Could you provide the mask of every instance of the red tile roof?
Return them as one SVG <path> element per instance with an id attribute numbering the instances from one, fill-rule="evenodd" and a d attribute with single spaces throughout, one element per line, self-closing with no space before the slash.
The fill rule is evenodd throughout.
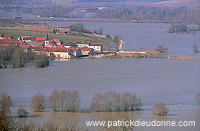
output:
<path id="1" fill-rule="evenodd" d="M 90 43 L 89 46 L 101 46 L 103 44 L 98 44 Z"/>
<path id="2" fill-rule="evenodd" d="M 26 42 L 30 45 L 35 46 L 40 46 L 44 44 L 41 42 L 37 42 L 33 41 L 35 42 Z"/>
<path id="3" fill-rule="evenodd" d="M 59 39 L 54 39 L 55 42 L 63 42 Z"/>
<path id="4" fill-rule="evenodd" d="M 31 48 L 35 51 L 46 51 L 46 48 L 45 48 L 41 46 L 36 46 L 38 47 L 33 47 Z"/>
<path id="5" fill-rule="evenodd" d="M 17 43 L 18 40 L 16 39 L 4 39 L 0 42 L 5 43 Z"/>
<path id="6" fill-rule="evenodd" d="M 56 49 L 53 47 L 45 47 L 46 51 L 51 52 L 52 52 Z"/>
<path id="7" fill-rule="evenodd" d="M 71 47 L 68 49 L 72 49 L 74 51 L 78 51 L 80 49 L 77 47 Z"/>
<path id="8" fill-rule="evenodd" d="M 45 40 L 36 40 L 36 42 L 40 42 L 45 43 Z"/>
<path id="9" fill-rule="evenodd" d="M 28 40 L 35 41 L 37 39 L 34 37 L 23 37 L 23 40 Z"/>
<path id="10" fill-rule="evenodd" d="M 79 47 L 80 50 L 85 51 L 90 51 L 94 48 L 83 47 Z"/>
<path id="11" fill-rule="evenodd" d="M 0 47 L 13 47 L 17 45 L 14 44 L 0 44 Z"/>
<path id="12" fill-rule="evenodd" d="M 23 47 L 31 47 L 31 45 L 25 45 L 21 44 L 18 46 Z"/>
<path id="13" fill-rule="evenodd" d="M 45 41 L 46 38 L 44 37 L 36 37 L 36 41 L 41 40 Z"/>
<path id="14" fill-rule="evenodd" d="M 66 48 L 62 45 L 60 45 L 54 49 L 53 52 L 68 52 L 69 49 Z"/>
<path id="15" fill-rule="evenodd" d="M 12 35 L 3 35 L 3 38 L 12 38 Z"/>
<path id="16" fill-rule="evenodd" d="M 26 41 L 18 41 L 18 43 L 22 43 Z"/>

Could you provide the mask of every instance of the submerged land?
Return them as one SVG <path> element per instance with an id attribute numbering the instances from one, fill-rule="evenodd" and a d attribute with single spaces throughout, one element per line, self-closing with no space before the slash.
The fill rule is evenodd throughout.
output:
<path id="1" fill-rule="evenodd" d="M 112 130 L 121 130 L 128 129 L 136 131 L 150 130 L 154 131 L 167 130 L 195 131 L 199 129 L 199 97 L 199 37 L 199 8 L 197 0 L 172 0 L 168 1 L 162 0 L 106 0 L 103 2 L 99 0 L 60 0 L 44 1 L 38 0 L 32 1 L 26 0 L 19 6 L 19 0 L 10 0 L 13 2 L 8 5 L 8 1 L 0 1 L 0 8 L 5 10 L 0 19 L 0 61 L 1 67 L 8 65 L 8 69 L 0 69 L 0 81 L 1 85 L 0 96 L 0 130 L 58 130 L 62 131 L 69 130 L 73 131 L 78 130 L 108 130 L 106 126 L 96 126 L 88 127 L 85 121 L 115 121 L 119 120 L 170 121 L 184 121 L 187 125 L 186 120 L 193 123 L 187 126 L 145 127 L 140 126 L 132 127 L 117 126 L 109 128 Z M 46 68 L 32 68 L 35 63 L 37 67 L 44 67 L 51 65 Z M 179 7 L 179 5 L 187 5 L 190 3 L 188 7 Z M 3 104 L 9 105 L 3 109 Z M 22 13 L 29 13 L 28 17 Z M 53 2 L 63 3 L 59 5 Z M 139 4 L 143 6 L 135 6 Z M 32 4 L 33 6 L 26 6 Z"/>

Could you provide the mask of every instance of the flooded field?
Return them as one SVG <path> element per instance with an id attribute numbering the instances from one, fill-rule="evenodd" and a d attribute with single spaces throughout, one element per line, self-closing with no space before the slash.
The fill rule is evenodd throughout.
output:
<path id="1" fill-rule="evenodd" d="M 39 124 L 49 121 L 54 121 L 60 124 L 66 120 L 77 120 L 80 125 L 86 127 L 85 120 L 104 120 L 104 116 L 112 115 L 112 113 L 61 113 L 63 112 L 54 113 L 48 109 L 43 112 L 33 112 L 30 106 L 31 98 L 37 93 L 43 93 L 48 97 L 54 89 L 62 90 L 60 89 L 79 90 L 81 101 L 81 108 L 85 109 L 89 108 L 92 98 L 95 93 L 110 91 L 125 92 L 130 92 L 135 93 L 141 97 L 144 111 L 130 112 L 122 112 L 123 116 L 129 116 L 129 119 L 153 120 L 186 121 L 196 121 L 196 127 L 134 127 L 135 131 L 142 131 L 146 130 L 151 131 L 174 131 L 178 130 L 183 131 L 198 131 L 200 127 L 199 126 L 200 111 L 198 106 L 196 105 L 195 96 L 200 90 L 200 60 L 179 60 L 157 59 L 147 59 L 121 58 L 119 59 L 85 59 L 61 62 L 57 61 L 51 62 L 49 67 L 43 69 L 31 68 L 16 68 L 0 69 L 0 91 L 8 93 L 12 98 L 15 105 L 23 105 L 30 113 L 30 117 L 17 119 L 22 122 L 27 122 L 31 120 Z M 138 50 L 142 48 L 144 50 L 155 50 L 157 45 L 164 45 L 164 47 L 169 48 L 167 56 L 174 56 L 190 58 L 200 58 L 199 54 L 193 54 L 192 49 L 193 43 L 200 44 L 199 35 L 200 37 L 200 32 L 195 35 L 189 34 L 172 34 L 166 33 L 169 24 L 114 23 L 105 23 L 93 22 L 95 23 L 84 22 L 85 28 L 92 30 L 98 30 L 99 26 L 104 28 L 104 34 L 109 34 L 112 36 L 118 36 L 125 41 L 124 50 Z M 154 104 L 159 102 L 162 102 L 166 104 L 170 111 L 168 116 L 164 117 L 156 117 L 152 115 L 152 109 Z M 53 25 L 58 26 L 68 26 L 75 23 L 65 22 L 52 22 Z M 16 111 L 17 107 L 12 108 L 12 114 L 16 116 Z"/>
<path id="2" fill-rule="evenodd" d="M 81 102 L 81 108 L 87 109 L 90 105 L 91 100 L 94 94 L 100 92 L 112 91 L 125 92 L 129 91 L 135 93 L 141 97 L 144 111 L 130 112 L 125 113 L 133 119 L 149 120 L 160 119 L 179 121 L 192 120 L 198 122 L 200 114 L 199 109 L 196 105 L 194 98 L 200 87 L 199 83 L 200 73 L 198 60 L 177 60 L 155 59 L 87 59 L 59 62 L 52 62 L 51 66 L 43 69 L 31 68 L 12 69 L 14 68 L 0 70 L 0 75 L 1 91 L 6 92 L 12 97 L 13 101 L 16 105 L 25 105 L 24 107 L 31 112 L 30 118 L 26 119 L 19 119 L 26 122 L 30 119 L 37 123 L 48 121 L 55 121 L 56 122 L 68 119 L 77 118 L 80 124 L 86 127 L 85 120 L 97 120 L 108 113 L 54 113 L 48 109 L 44 112 L 34 113 L 30 107 L 31 99 L 36 93 L 43 93 L 48 97 L 55 88 L 59 90 L 63 89 L 78 90 L 80 94 Z M 154 117 L 152 114 L 152 109 L 154 104 L 160 102 L 166 103 L 170 111 L 168 116 L 164 117 Z M 186 131 L 188 129 L 195 130 L 199 128 L 198 126 L 185 128 L 177 127 L 173 127 L 174 130 L 178 129 Z M 147 127 L 135 127 L 135 130 L 147 130 Z M 161 128 L 152 127 L 151 130 L 158 130 Z M 170 127 L 164 127 L 163 130 L 169 130 Z M 13 114 L 16 114 L 15 111 L 13 108 Z"/>

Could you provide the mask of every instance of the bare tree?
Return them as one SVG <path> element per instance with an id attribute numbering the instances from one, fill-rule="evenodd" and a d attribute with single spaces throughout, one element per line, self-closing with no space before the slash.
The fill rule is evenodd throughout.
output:
<path id="1" fill-rule="evenodd" d="M 60 93 L 59 97 L 60 96 L 59 98 L 60 100 L 61 111 L 62 111 L 66 110 L 64 109 L 66 102 L 66 91 L 65 90 L 61 90 Z"/>
<path id="2" fill-rule="evenodd" d="M 7 95 L 7 93 L 0 92 L 0 112 L 2 112 L 4 114 L 10 113 L 10 107 L 14 106 L 14 104 L 12 102 L 11 97 Z"/>
<path id="3" fill-rule="evenodd" d="M 192 47 L 194 53 L 198 53 L 199 52 L 199 48 L 197 44 L 193 44 Z"/>
<path id="4" fill-rule="evenodd" d="M 129 111 L 140 110 L 142 105 L 141 102 L 140 98 L 138 98 L 136 94 L 133 94 L 129 92 L 126 92 L 122 94 L 121 93 L 109 91 L 103 94 L 101 93 L 95 94 L 92 100 L 90 107 L 91 110 L 94 111 L 98 112 L 103 111 L 109 112 L 116 111 Z"/>
<path id="5" fill-rule="evenodd" d="M 104 94 L 103 100 L 104 106 L 104 110 L 107 112 L 112 112 L 113 111 L 114 103 L 114 97 L 113 97 L 115 93 L 111 91 L 107 92 Z"/>
<path id="6" fill-rule="evenodd" d="M 80 106 L 80 102 L 79 93 L 77 90 L 73 91 L 68 90 L 64 90 L 58 91 L 59 90 L 54 90 L 50 96 L 49 97 L 49 103 L 50 107 L 54 110 L 52 111 L 60 111 L 58 110 L 69 112 L 77 112 Z"/>
<path id="7" fill-rule="evenodd" d="M 169 111 L 165 104 L 163 103 L 156 103 L 158 104 L 154 105 L 153 113 L 154 115 L 158 115 L 162 116 L 167 114 Z"/>
<path id="8" fill-rule="evenodd" d="M 33 97 L 32 98 L 32 106 L 34 111 L 42 111 L 45 107 L 45 103 L 46 105 L 45 100 L 45 95 L 39 93 L 37 94 Z"/>
<path id="9" fill-rule="evenodd" d="M 113 106 L 114 110 L 114 111 L 118 111 L 118 112 L 122 110 L 122 105 L 121 107 L 122 103 L 121 98 L 121 94 L 117 92 L 113 94 L 114 100 L 114 108 Z"/>
<path id="10" fill-rule="evenodd" d="M 91 106 L 90 104 L 90 108 L 92 111 L 101 112 L 102 111 L 103 103 L 102 99 L 103 101 L 103 97 L 102 93 L 98 93 L 94 95 L 92 99 Z"/>
<path id="11" fill-rule="evenodd" d="M 17 128 L 15 128 L 15 124 L 14 120 L 8 117 L 2 112 L 0 112 L 0 131 L 13 131 Z"/>
<path id="12" fill-rule="evenodd" d="M 80 103 L 79 92 L 76 90 L 72 92 L 73 96 L 72 97 L 72 107 L 71 111 L 73 112 L 77 112 L 77 110 L 78 110 L 80 106 Z"/>
<path id="13" fill-rule="evenodd" d="M 131 98 L 131 94 L 129 92 L 123 93 L 122 98 L 123 103 L 122 101 L 123 105 L 123 110 L 125 111 L 129 111 L 130 110 L 131 100 L 130 102 Z"/>
<path id="14" fill-rule="evenodd" d="M 59 102 L 60 104 L 59 97 L 59 91 L 55 89 L 55 91 L 54 89 L 52 93 L 49 97 L 49 104 L 51 108 L 52 108 L 54 112 L 59 111 L 59 106 L 60 106 Z"/>

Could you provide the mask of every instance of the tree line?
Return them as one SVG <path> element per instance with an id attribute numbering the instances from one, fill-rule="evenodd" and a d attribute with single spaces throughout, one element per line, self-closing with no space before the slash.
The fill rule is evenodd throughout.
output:
<path id="1" fill-rule="evenodd" d="M 110 92 L 103 93 L 99 93 L 95 94 L 92 100 L 90 107 L 91 110 L 97 112 L 115 112 L 126 111 L 130 111 L 141 110 L 142 105 L 141 100 L 137 95 L 129 92 L 121 93 L 109 91 Z"/>
<path id="2" fill-rule="evenodd" d="M 100 19 L 105 18 L 123 20 L 131 20 L 147 22 L 149 21 L 162 22 L 195 22 L 199 23 L 200 19 L 199 13 L 199 9 L 190 9 L 186 7 L 180 7 L 172 9 L 164 8 L 153 7 L 139 6 L 128 6 L 124 7 L 124 6 L 113 7 L 109 7 L 109 9 L 101 10 L 97 10 L 99 9 L 95 7 L 91 7 L 88 5 L 81 6 L 79 5 L 67 5 L 67 7 L 63 5 L 49 4 L 42 6 L 19 6 L 15 7 L 5 6 L 1 8 L 6 11 L 10 11 L 15 8 L 17 12 L 30 13 L 39 16 L 45 17 L 49 17 L 54 16 L 52 17 L 73 18 L 81 18 L 85 17 L 85 12 L 78 12 L 74 13 L 76 9 L 82 9 L 80 8 L 89 9 L 93 8 L 95 9 L 91 11 L 95 14 L 90 16 L 93 18 L 98 18 Z"/>
<path id="3" fill-rule="evenodd" d="M 92 100 L 90 107 L 90 111 L 101 112 L 111 112 L 130 111 L 141 110 L 142 104 L 140 98 L 135 94 L 134 94 L 127 92 L 122 94 L 120 93 L 109 91 L 104 94 L 100 93 L 95 94 Z M 67 112 L 77 112 L 80 107 L 80 101 L 79 92 L 76 90 L 62 90 L 60 91 L 55 89 L 48 98 L 48 100 L 45 100 L 45 96 L 41 94 L 40 93 L 35 95 L 32 99 L 32 104 L 34 112 L 35 111 L 41 111 L 45 108 L 46 104 L 55 112 L 60 112 L 58 111 Z"/>
<path id="4" fill-rule="evenodd" d="M 199 25 L 195 26 L 191 26 L 190 28 L 187 24 L 180 23 L 182 24 L 178 23 L 180 24 L 172 24 L 169 26 L 167 31 L 165 32 L 170 33 L 181 33 L 185 34 L 183 33 L 190 34 L 188 33 L 192 32 L 192 34 L 196 34 L 197 31 L 200 31 L 200 26 Z"/>
<path id="5" fill-rule="evenodd" d="M 36 131 L 40 131 L 47 130 L 52 131 L 56 130 L 65 131 L 70 131 L 81 130 L 79 131 L 89 130 L 78 126 L 77 121 L 71 121 L 73 122 L 65 121 L 64 122 L 64 127 L 61 128 L 59 125 L 51 122 L 45 123 L 40 126 L 38 126 L 34 123 L 33 122 L 25 123 L 21 123 L 10 117 L 7 115 L 11 112 L 10 107 L 14 106 L 14 105 L 10 96 L 9 97 L 7 93 L 0 92 L 0 130 L 5 131 L 13 131 L 17 130 L 19 131 L 23 130 Z M 141 109 L 141 102 L 139 96 L 138 98 L 136 94 L 133 94 L 129 92 L 121 93 L 109 91 L 110 92 L 103 93 L 99 93 L 95 94 L 92 100 L 91 106 L 90 108 L 97 112 L 100 111 L 131 111 L 137 109 Z M 65 90 L 57 91 L 59 90 L 54 90 L 49 97 L 49 101 L 52 109 L 57 109 L 53 111 L 71 111 L 68 109 L 77 109 L 79 107 L 80 101 L 78 91 L 74 90 Z M 42 94 L 39 93 L 32 97 L 32 105 L 37 111 L 41 111 L 46 107 L 45 96 Z M 164 103 L 160 102 L 160 103 L 155 104 L 153 110 L 152 110 L 154 115 L 158 115 L 161 116 L 166 115 L 169 111 L 169 110 Z M 21 107 L 20 107 L 17 112 L 18 113 L 18 117 L 25 117 L 29 114 L 26 110 Z M 114 117 L 108 117 L 109 119 L 107 120 L 112 120 L 112 121 L 121 119 L 125 119 L 129 120 L 130 118 L 127 119 L 126 116 L 114 115 Z M 197 93 L 195 100 L 196 100 L 199 105 L 200 103 L 200 93 Z M 118 128 L 126 129 L 123 126 Z M 125 127 L 129 129 L 131 127 Z"/>
<path id="6" fill-rule="evenodd" d="M 0 0 L 0 4 L 11 5 L 39 5 L 52 4 L 56 4 L 50 0 L 2 0 L 1 2 Z"/>
<path id="7" fill-rule="evenodd" d="M 7 68 L 9 65 L 15 68 L 24 67 L 29 63 L 32 63 L 35 67 L 39 67 L 41 68 L 45 67 L 49 65 L 49 58 L 44 54 L 37 54 L 31 51 L 25 51 L 24 49 L 17 46 L 13 46 L 15 47 L 8 47 L 0 48 L 0 68 Z"/>
<path id="8" fill-rule="evenodd" d="M 199 22 L 200 18 L 199 13 L 199 9 L 189 9 L 181 7 L 173 9 L 164 9 L 153 7 L 136 6 L 134 7 L 117 7 L 105 10 L 101 10 L 97 11 L 94 17 L 97 18 L 111 18 L 123 20 L 127 20 L 146 21 L 151 21 L 170 22 Z"/>
<path id="9" fill-rule="evenodd" d="M 47 99 L 44 94 L 38 93 L 33 96 L 31 100 L 31 105 L 33 109 L 34 112 L 38 112 L 43 111 L 46 107 L 50 108 L 55 112 L 78 112 L 81 103 L 80 100 L 79 92 L 76 90 L 60 90 L 54 89 L 48 98 Z M 93 96 L 91 104 L 89 109 L 90 111 L 99 112 L 111 112 L 130 111 L 141 110 L 142 105 L 141 100 L 137 95 L 129 92 L 121 93 L 109 91 L 110 92 L 102 93 L 98 93 Z M 10 107 L 14 106 L 10 96 L 7 95 L 7 93 L 0 92 L 0 112 L 4 113 L 5 114 L 9 114 L 10 112 Z M 27 114 L 27 112 L 23 110 L 22 106 L 21 108 L 20 106 L 20 112 L 22 117 L 23 112 Z"/>

